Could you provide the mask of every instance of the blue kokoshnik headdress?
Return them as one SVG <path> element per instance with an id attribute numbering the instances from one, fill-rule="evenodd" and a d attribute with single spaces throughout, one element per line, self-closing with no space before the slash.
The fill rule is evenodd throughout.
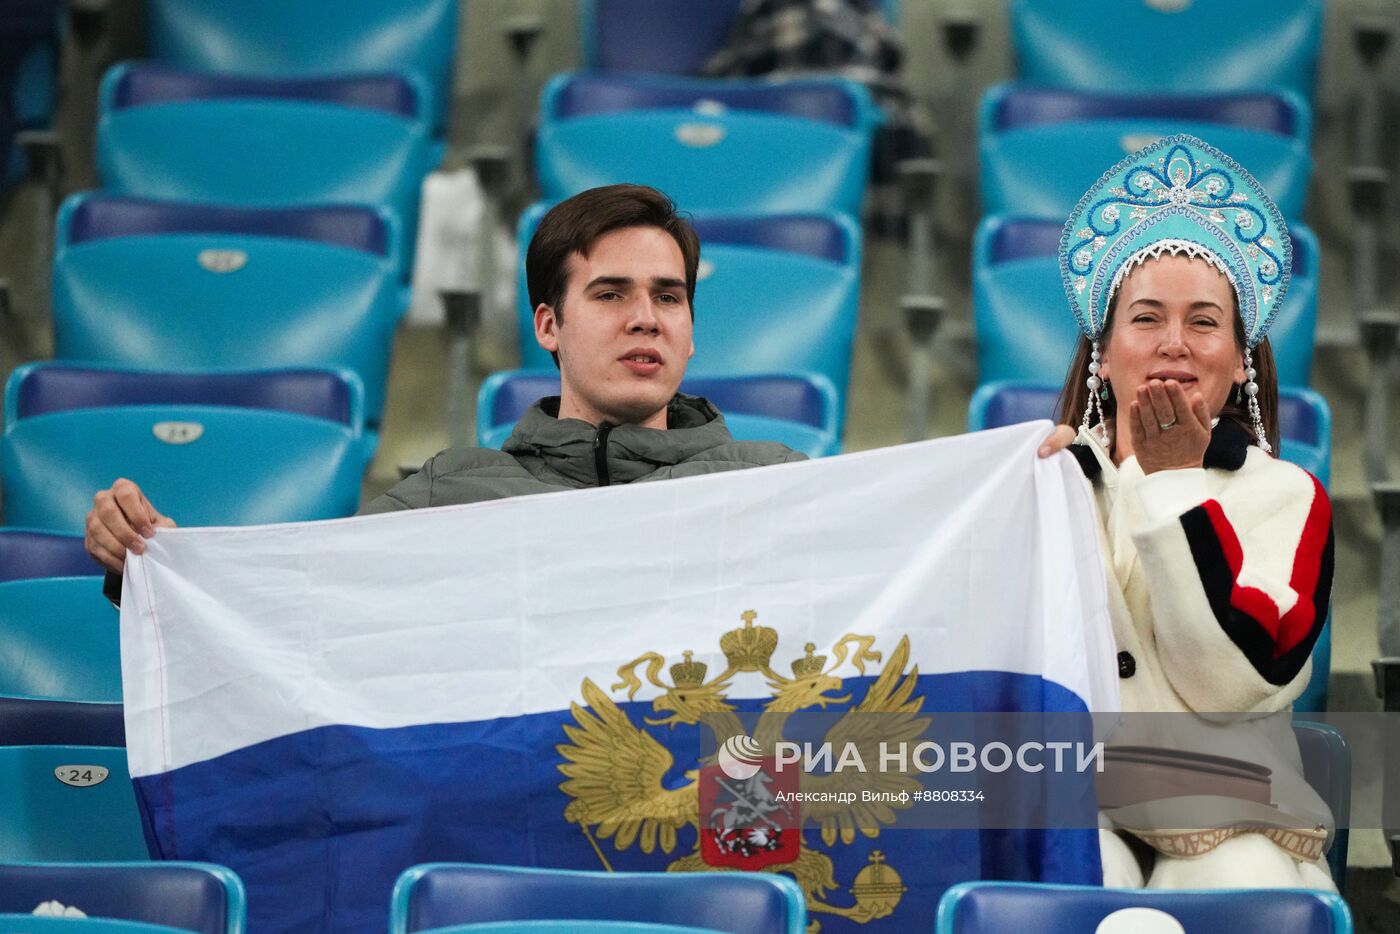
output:
<path id="1" fill-rule="evenodd" d="M 1090 400 L 1082 425 L 1087 428 L 1092 410 L 1103 420 L 1099 397 L 1099 345 L 1111 300 L 1127 274 L 1145 260 L 1166 255 L 1184 255 L 1205 260 L 1228 278 L 1236 293 L 1246 341 L 1246 392 L 1259 446 L 1268 450 L 1259 413 L 1251 350 L 1265 337 L 1286 292 L 1291 270 L 1291 242 L 1282 215 L 1252 175 L 1228 156 L 1196 138 L 1185 134 L 1168 137 L 1126 158 L 1103 175 L 1075 207 L 1065 227 L 1060 246 L 1060 267 L 1070 305 L 1081 331 L 1093 344 L 1089 376 Z"/>

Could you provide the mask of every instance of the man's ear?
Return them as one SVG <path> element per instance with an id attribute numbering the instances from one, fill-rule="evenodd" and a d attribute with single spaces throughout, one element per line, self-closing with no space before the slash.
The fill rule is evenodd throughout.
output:
<path id="1" fill-rule="evenodd" d="M 554 310 L 550 305 L 542 303 L 534 309 L 534 330 L 537 343 L 548 352 L 557 353 L 559 348 L 558 329 L 559 323 Z"/>

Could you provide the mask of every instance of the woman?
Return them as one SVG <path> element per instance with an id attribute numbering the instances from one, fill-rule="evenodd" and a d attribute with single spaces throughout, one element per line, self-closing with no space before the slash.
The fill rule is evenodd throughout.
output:
<path id="1" fill-rule="evenodd" d="M 1304 470 L 1278 459 L 1277 385 L 1266 334 L 1287 288 L 1291 249 L 1284 221 L 1255 180 L 1228 157 L 1191 136 L 1170 137 L 1126 159 L 1103 177 L 1072 213 L 1061 242 L 1062 275 L 1082 336 L 1062 394 L 1054 450 L 1069 441 L 1094 489 L 1125 712 L 1245 713 L 1256 716 L 1169 718 L 1184 747 L 1266 765 L 1271 771 L 1266 805 L 1226 797 L 1164 800 L 1104 811 L 1112 832 L 1101 833 L 1106 885 L 1193 888 L 1272 885 L 1334 888 L 1320 857 L 1333 821 L 1305 780 L 1287 716 L 1261 716 L 1287 710 L 1310 678 L 1309 655 L 1326 617 L 1332 570 L 1331 508 L 1322 486 Z M 1210 812 L 1211 801 L 1229 802 L 1219 813 Z"/>

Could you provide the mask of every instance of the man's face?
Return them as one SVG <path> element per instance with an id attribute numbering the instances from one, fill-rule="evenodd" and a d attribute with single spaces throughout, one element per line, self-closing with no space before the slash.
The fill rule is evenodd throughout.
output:
<path id="1" fill-rule="evenodd" d="M 633 424 L 656 428 L 666 428 L 666 406 L 677 391 L 693 349 L 691 309 L 687 298 L 683 255 L 675 239 L 657 227 L 628 227 L 610 232 L 595 240 L 587 258 L 577 252 L 569 258 L 567 284 L 561 313 L 542 303 L 534 310 L 536 340 L 545 350 L 558 353 L 561 375 L 560 418 L 579 418 L 590 423 Z"/>

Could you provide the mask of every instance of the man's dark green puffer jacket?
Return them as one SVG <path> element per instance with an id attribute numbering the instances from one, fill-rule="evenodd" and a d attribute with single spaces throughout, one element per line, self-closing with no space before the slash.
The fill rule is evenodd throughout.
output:
<path id="1" fill-rule="evenodd" d="M 362 508 L 361 514 L 483 501 L 522 495 L 692 476 L 804 460 L 806 456 L 774 442 L 736 442 L 728 431 L 719 412 L 704 398 L 678 394 L 669 405 L 667 431 L 629 425 L 596 427 L 580 420 L 556 418 L 560 399 L 550 396 L 528 409 L 501 451 L 479 448 L 447 450 L 433 457 L 417 472 Z"/>

